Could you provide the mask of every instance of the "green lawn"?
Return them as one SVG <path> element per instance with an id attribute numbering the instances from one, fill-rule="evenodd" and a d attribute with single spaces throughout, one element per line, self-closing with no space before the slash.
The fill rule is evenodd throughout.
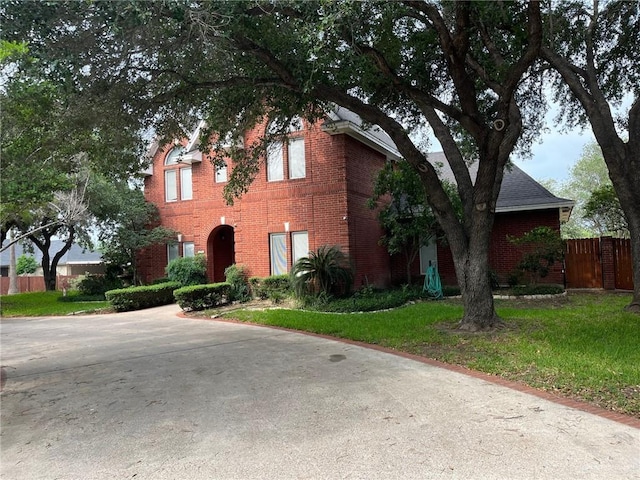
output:
<path id="1" fill-rule="evenodd" d="M 87 301 L 72 292 L 65 298 L 60 290 L 53 292 L 41 292 L 25 293 L 7 296 L 0 296 L 0 316 L 5 317 L 23 317 L 51 315 L 66 315 L 71 313 L 93 311 L 110 307 L 108 301 Z"/>
<path id="2" fill-rule="evenodd" d="M 622 311 L 631 295 L 579 293 L 551 300 L 497 300 L 497 312 L 506 320 L 506 328 L 494 332 L 473 334 L 458 332 L 455 327 L 463 312 L 459 301 L 422 302 L 386 312 L 353 314 L 333 314 L 280 309 L 257 311 L 242 310 L 224 314 L 227 318 L 318 333 L 375 344 L 431 358 L 514 380 L 561 395 L 589 402 L 604 408 L 640 417 L 640 316 Z"/>

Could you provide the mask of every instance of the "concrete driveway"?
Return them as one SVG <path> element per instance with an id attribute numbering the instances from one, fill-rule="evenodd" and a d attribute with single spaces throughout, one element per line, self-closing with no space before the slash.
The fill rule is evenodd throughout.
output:
<path id="1" fill-rule="evenodd" d="M 1 475 L 2 479 L 352 479 L 563 479 L 640 479 L 640 430 L 483 380 L 386 353 L 320 338 L 265 328 L 177 317 L 178 307 L 170 306 L 136 312 L 112 315 L 2 320 L 2 365 L 7 377 L 2 394 Z"/>

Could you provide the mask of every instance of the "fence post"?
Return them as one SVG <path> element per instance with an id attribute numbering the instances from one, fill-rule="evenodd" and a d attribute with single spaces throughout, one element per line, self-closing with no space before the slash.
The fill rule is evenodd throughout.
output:
<path id="1" fill-rule="evenodd" d="M 601 238 L 600 244 L 601 248 L 602 275 L 603 277 L 603 288 L 606 290 L 615 290 L 615 275 L 614 252 L 613 238 L 609 236 Z"/>

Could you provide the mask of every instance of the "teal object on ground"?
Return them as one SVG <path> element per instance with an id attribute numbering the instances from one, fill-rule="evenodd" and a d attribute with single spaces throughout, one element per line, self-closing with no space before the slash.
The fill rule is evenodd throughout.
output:
<path id="1" fill-rule="evenodd" d="M 441 282 L 438 272 L 435 266 L 429 265 L 426 273 L 424 285 L 423 289 L 431 298 L 438 299 L 443 299 L 443 293 L 442 289 Z"/>

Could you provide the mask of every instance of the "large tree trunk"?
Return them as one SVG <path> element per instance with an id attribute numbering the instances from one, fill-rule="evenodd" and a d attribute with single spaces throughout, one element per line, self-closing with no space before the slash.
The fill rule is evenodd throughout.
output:
<path id="1" fill-rule="evenodd" d="M 493 214 L 487 214 L 483 219 L 483 228 L 477 227 L 468 237 L 468 242 L 460 242 L 455 235 L 449 235 L 450 242 L 458 283 L 460 287 L 464 306 L 464 313 L 460 325 L 460 330 L 475 331 L 488 330 L 505 325 L 495 310 L 489 274 L 489 260 L 488 252 L 492 229 Z"/>
<path id="2" fill-rule="evenodd" d="M 50 254 L 51 241 L 52 237 L 59 231 L 60 226 L 55 226 L 53 230 L 45 229 L 40 232 L 41 239 L 31 234 L 29 238 L 42 253 L 42 259 L 41 263 L 46 291 L 56 291 L 57 270 L 57 266 L 60 260 L 67 252 L 71 247 L 75 238 L 75 231 L 73 227 L 69 227 L 69 232 L 68 237 L 62 249 L 54 254 L 52 260 Z"/>
<path id="3" fill-rule="evenodd" d="M 611 179 L 627 221 L 631 239 L 632 265 L 634 289 L 631 303 L 627 306 L 627 310 L 640 313 L 640 157 L 633 150 L 640 147 L 640 141 L 630 141 L 625 147 L 623 156 L 616 155 L 615 148 L 601 145 L 603 156 L 608 167 Z M 615 145 L 617 137 L 610 142 Z M 640 106 L 640 100 L 635 102 Z M 640 132 L 632 133 L 638 135 Z"/>

